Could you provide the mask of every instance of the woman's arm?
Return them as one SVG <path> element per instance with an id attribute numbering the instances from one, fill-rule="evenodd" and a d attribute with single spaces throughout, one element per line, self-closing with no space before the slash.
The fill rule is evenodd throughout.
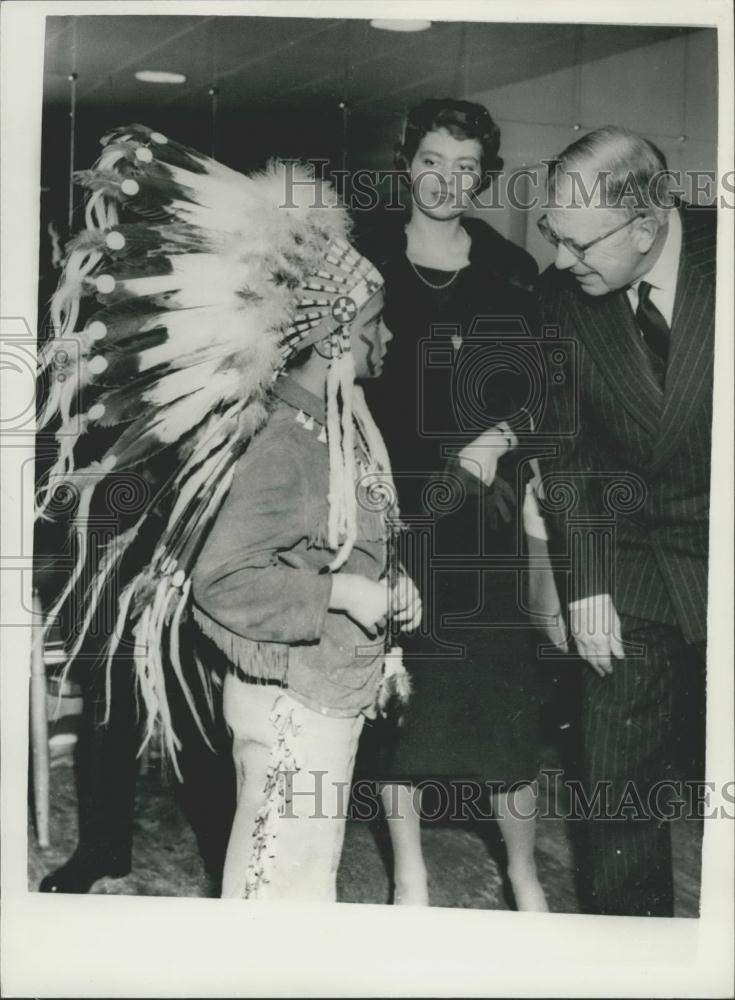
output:
<path id="1" fill-rule="evenodd" d="M 565 621 L 549 556 L 548 537 L 544 521 L 537 504 L 536 495 L 539 480 L 535 478 L 526 485 L 523 509 L 523 522 L 526 539 L 529 565 L 528 570 L 528 609 L 531 620 L 545 632 L 551 642 L 565 652 L 568 648 Z"/>
<path id="2" fill-rule="evenodd" d="M 499 459 L 514 448 L 519 441 L 507 422 L 503 421 L 482 433 L 472 442 L 464 447 L 457 455 L 458 463 L 463 470 L 476 478 L 486 486 L 491 486 L 495 478 Z"/>

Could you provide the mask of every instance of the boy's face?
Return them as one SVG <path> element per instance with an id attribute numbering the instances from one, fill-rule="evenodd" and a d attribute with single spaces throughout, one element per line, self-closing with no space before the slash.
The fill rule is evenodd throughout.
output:
<path id="1" fill-rule="evenodd" d="M 355 365 L 355 377 L 359 379 L 376 378 L 381 374 L 388 343 L 392 340 L 392 333 L 385 325 L 382 318 L 384 302 L 384 293 L 380 289 L 363 307 L 351 326 L 351 350 Z"/>

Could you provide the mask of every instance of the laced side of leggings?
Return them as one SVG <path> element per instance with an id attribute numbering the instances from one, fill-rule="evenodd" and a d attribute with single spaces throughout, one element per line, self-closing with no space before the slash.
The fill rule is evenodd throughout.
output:
<path id="1" fill-rule="evenodd" d="M 264 886 L 269 882 L 275 860 L 279 815 L 286 806 L 286 775 L 296 773 L 299 769 L 291 738 L 298 733 L 299 726 L 293 720 L 293 707 L 289 707 L 286 696 L 282 694 L 278 697 L 271 710 L 270 721 L 275 731 L 276 736 L 271 753 L 264 789 L 264 801 L 256 815 L 253 829 L 251 858 L 246 872 L 244 894 L 244 899 L 258 899 Z"/>

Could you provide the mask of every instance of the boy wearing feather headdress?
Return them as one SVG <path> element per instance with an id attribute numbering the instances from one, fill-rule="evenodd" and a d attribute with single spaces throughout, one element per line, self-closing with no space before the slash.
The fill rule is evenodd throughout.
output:
<path id="1" fill-rule="evenodd" d="M 108 657 L 108 670 L 127 621 L 134 622 L 136 674 L 146 711 L 146 741 L 159 725 L 174 765 L 180 744 L 172 724 L 164 680 L 164 658 L 169 660 L 191 708 L 196 709 L 181 666 L 179 629 L 191 613 L 201 635 L 201 661 L 206 669 L 225 663 L 224 700 L 238 774 L 238 806 L 227 855 L 223 895 L 333 900 L 344 826 L 344 801 L 363 719 L 372 712 L 389 675 L 380 630 L 417 627 L 422 607 L 414 584 L 388 563 L 396 511 L 388 455 L 354 379 L 376 376 L 390 335 L 382 323 L 382 278 L 346 241 L 347 219 L 330 188 L 288 165 L 275 165 L 263 174 L 245 177 L 140 125 L 106 136 L 100 161 L 80 178 L 91 191 L 86 208 L 87 230 L 72 244 L 52 307 L 56 336 L 42 354 L 42 367 L 51 367 L 63 341 L 74 346 L 66 377 L 53 386 L 42 423 L 60 416 L 59 459 L 49 475 L 47 497 L 62 482 L 79 489 L 77 564 L 50 618 L 78 585 L 86 559 L 85 517 L 97 487 L 114 470 L 155 469 L 162 450 L 175 447 L 181 464 L 165 488 L 174 501 L 151 559 L 123 591 Z M 105 554 L 90 592 L 78 649 L 105 584 L 154 510 L 155 496 L 132 527 L 118 535 Z M 93 453 L 99 426 L 106 428 L 98 454 L 84 469 L 75 470 L 75 444 L 83 434 Z M 80 298 L 95 297 L 103 306 L 77 330 Z M 119 205 L 148 219 L 145 223 L 120 224 Z"/>
<path id="2" fill-rule="evenodd" d="M 306 361 L 290 368 L 274 387 L 276 402 L 269 420 L 238 464 L 233 484 L 198 561 L 193 577 L 194 615 L 202 631 L 236 668 L 228 672 L 224 684 L 224 714 L 234 736 L 233 749 L 238 778 L 238 805 L 225 864 L 223 896 L 332 900 L 343 834 L 346 803 L 359 735 L 366 713 L 371 713 L 383 673 L 384 645 L 376 636 L 394 606 L 396 625 L 416 627 L 420 610 L 413 588 L 404 580 L 401 593 L 392 596 L 384 573 L 389 527 L 369 496 L 357 494 L 355 539 L 338 573 L 327 572 L 335 554 L 328 541 L 329 463 L 325 393 L 331 364 L 328 336 L 313 346 Z M 357 379 L 378 376 L 390 334 L 382 322 L 383 292 L 375 291 L 351 324 L 351 352 Z M 367 412 L 361 404 L 354 448 L 360 487 L 368 491 L 380 473 L 365 432 Z M 213 649 L 202 654 L 216 660 Z"/>

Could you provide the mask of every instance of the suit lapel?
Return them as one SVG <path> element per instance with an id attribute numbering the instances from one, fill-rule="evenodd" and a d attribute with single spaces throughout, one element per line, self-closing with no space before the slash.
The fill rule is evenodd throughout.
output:
<path id="1" fill-rule="evenodd" d="M 711 393 L 714 349 L 715 273 L 715 247 L 713 239 L 688 233 L 685 227 L 672 322 L 670 355 L 666 379 L 666 387 L 658 441 L 655 449 L 654 466 L 658 467 L 665 463 L 676 448 L 692 417 Z"/>
<path id="2" fill-rule="evenodd" d="M 578 328 L 599 370 L 628 411 L 654 438 L 658 435 L 664 396 L 649 368 L 626 293 L 618 291 L 598 300 L 575 299 L 579 313 Z"/>

